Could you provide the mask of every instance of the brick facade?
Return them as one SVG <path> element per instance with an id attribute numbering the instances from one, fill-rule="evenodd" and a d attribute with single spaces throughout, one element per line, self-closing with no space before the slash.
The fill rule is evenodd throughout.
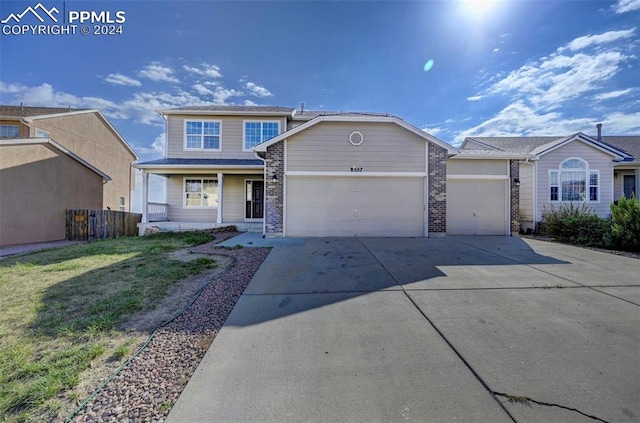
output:
<path id="1" fill-rule="evenodd" d="M 429 143 L 428 146 L 428 228 L 429 236 L 444 236 L 446 233 L 446 169 L 447 151 L 439 146 Z"/>
<path id="2" fill-rule="evenodd" d="M 520 194 L 520 183 L 516 184 L 514 180 L 519 180 L 519 160 L 510 160 L 510 223 L 511 235 L 518 235 L 520 230 L 519 198 Z"/>
<path id="3" fill-rule="evenodd" d="M 278 142 L 268 147 L 265 158 L 265 167 L 266 171 L 265 178 L 265 238 L 279 238 L 283 237 L 283 217 L 284 213 L 283 209 L 284 201 L 284 142 Z M 273 180 L 274 173 L 278 179 L 275 183 Z"/>

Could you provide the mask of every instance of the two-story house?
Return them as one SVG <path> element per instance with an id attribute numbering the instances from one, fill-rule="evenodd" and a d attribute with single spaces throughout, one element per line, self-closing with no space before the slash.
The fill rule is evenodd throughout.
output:
<path id="1" fill-rule="evenodd" d="M 266 237 L 323 236 L 442 236 L 446 233 L 508 235 L 517 230 L 517 161 L 522 155 L 473 153 L 459 154 L 456 148 L 395 116 L 371 113 L 314 112 L 285 107 L 241 106 L 196 106 L 158 111 L 166 121 L 166 150 L 164 158 L 136 164 L 143 173 L 143 221 L 140 225 L 141 233 L 151 225 L 163 230 L 203 228 L 235 224 L 241 230 L 261 231 Z M 166 204 L 148 203 L 149 174 L 166 177 Z"/>
<path id="2" fill-rule="evenodd" d="M 65 239 L 64 209 L 69 208 L 110 209 L 130 212 L 131 190 L 135 187 L 134 174 L 131 166 L 138 156 L 102 113 L 97 110 L 82 110 L 65 108 L 27 107 L 21 106 L 0 106 L 0 246 Z"/>

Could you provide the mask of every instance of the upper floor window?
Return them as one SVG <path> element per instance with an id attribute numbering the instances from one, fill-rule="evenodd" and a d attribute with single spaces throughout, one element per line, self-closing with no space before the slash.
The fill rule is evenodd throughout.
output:
<path id="1" fill-rule="evenodd" d="M 36 129 L 35 132 L 35 137 L 38 138 L 50 138 L 50 133 L 46 131 L 40 129 Z"/>
<path id="2" fill-rule="evenodd" d="M 221 125 L 220 121 L 205 121 L 185 120 L 185 149 L 196 150 L 221 150 Z"/>
<path id="3" fill-rule="evenodd" d="M 583 202 L 588 201 L 595 202 L 599 201 L 599 171 L 595 170 L 589 170 L 587 162 L 578 158 L 570 158 L 561 163 L 558 170 L 550 170 L 549 175 L 550 201 L 565 201 L 569 202 L 576 201 Z"/>
<path id="4" fill-rule="evenodd" d="M 244 121 L 244 128 L 243 151 L 249 151 L 254 147 L 280 134 L 280 121 Z"/>
<path id="5" fill-rule="evenodd" d="M 20 129 L 18 125 L 0 125 L 0 138 L 19 138 L 20 136 Z"/>

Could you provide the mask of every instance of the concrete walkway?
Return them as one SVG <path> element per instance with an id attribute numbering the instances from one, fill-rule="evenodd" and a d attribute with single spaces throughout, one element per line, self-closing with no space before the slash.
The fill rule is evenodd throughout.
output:
<path id="1" fill-rule="evenodd" d="M 273 250 L 244 293 L 168 417 L 169 423 L 214 421 L 227 422 L 405 422 L 636 422 L 640 416 L 640 260 L 539 241 L 500 237 L 452 237 L 440 239 L 340 238 L 308 239 L 301 245 Z"/>
<path id="2" fill-rule="evenodd" d="M 223 247 L 233 247 L 240 246 L 245 248 L 258 247 L 278 247 L 299 246 L 303 246 L 305 242 L 305 238 L 263 238 L 262 233 L 256 232 L 244 232 L 244 233 L 219 243 L 218 246 Z"/>
<path id="3" fill-rule="evenodd" d="M 38 243 L 27 244 L 12 246 L 0 247 L 0 259 L 9 256 L 47 249 L 54 248 L 64 247 L 65 246 L 78 244 L 78 241 L 52 241 L 54 242 Z"/>

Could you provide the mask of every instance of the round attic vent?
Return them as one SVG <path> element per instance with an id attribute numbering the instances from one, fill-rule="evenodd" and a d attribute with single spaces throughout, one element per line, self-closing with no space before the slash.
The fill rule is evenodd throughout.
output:
<path id="1" fill-rule="evenodd" d="M 363 143 L 364 139 L 362 132 L 354 131 L 349 135 L 349 141 L 352 145 L 357 146 L 361 145 Z"/>

